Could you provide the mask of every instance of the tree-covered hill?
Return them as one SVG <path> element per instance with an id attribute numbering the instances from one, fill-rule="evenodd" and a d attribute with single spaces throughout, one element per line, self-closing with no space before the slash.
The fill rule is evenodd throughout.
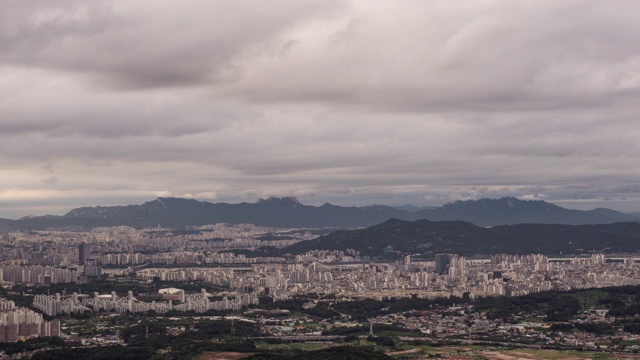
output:
<path id="1" fill-rule="evenodd" d="M 540 253 L 552 255 L 590 253 L 600 252 L 607 253 L 631 253 L 640 251 L 640 223 L 622 223 L 598 225 L 578 225 L 524 224 L 485 228 L 476 226 L 470 223 L 457 221 L 444 221 L 434 222 L 426 220 L 412 222 L 393 219 L 365 229 L 349 231 L 339 231 L 308 241 L 298 243 L 283 249 L 282 253 L 300 254 L 312 250 L 337 250 L 356 249 L 361 255 L 382 256 L 389 245 L 395 251 L 407 254 L 442 253 L 452 253 L 468 256 L 482 254 L 507 253 Z"/>

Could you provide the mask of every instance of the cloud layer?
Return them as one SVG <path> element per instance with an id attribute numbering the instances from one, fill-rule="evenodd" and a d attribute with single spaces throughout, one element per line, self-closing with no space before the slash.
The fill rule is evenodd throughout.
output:
<path id="1" fill-rule="evenodd" d="M 545 200 L 576 208 L 608 207 L 640 212 L 640 129 L 638 97 L 640 86 L 640 3 L 620 0 L 614 4 L 595 1 L 311 1 L 177 1 L 8 1 L 0 10 L 0 217 L 17 217 L 28 214 L 63 213 L 72 206 L 138 203 L 162 194 L 228 202 L 255 201 L 257 197 L 295 195 L 304 203 L 319 204 L 327 201 L 344 205 L 384 204 L 438 204 L 457 199 L 508 196 Z"/>

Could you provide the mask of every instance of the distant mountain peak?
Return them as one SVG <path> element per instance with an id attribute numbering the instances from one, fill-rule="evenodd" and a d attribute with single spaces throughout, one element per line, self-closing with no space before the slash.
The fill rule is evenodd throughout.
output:
<path id="1" fill-rule="evenodd" d="M 542 205 L 554 207 L 558 207 L 558 206 L 543 200 L 529 200 L 519 199 L 515 197 L 504 197 L 500 198 L 482 198 L 478 200 L 459 200 L 445 204 L 441 208 L 448 208 L 471 207 L 481 206 L 485 207 L 489 206 L 497 208 L 501 207 L 504 208 L 512 208 L 525 206 L 526 207 L 539 207 Z"/>
<path id="2" fill-rule="evenodd" d="M 197 200 L 189 198 L 173 197 L 159 197 L 152 201 L 147 202 L 149 203 L 153 203 L 164 204 L 171 201 L 187 201 L 200 202 Z"/>
<path id="3" fill-rule="evenodd" d="M 587 211 L 567 209 L 542 200 L 525 200 L 512 197 L 504 197 L 497 199 L 484 198 L 479 200 L 468 200 L 452 202 L 431 211 L 420 211 L 415 214 L 420 217 L 436 221 L 449 220 L 461 220 L 468 221 L 481 226 L 487 226 L 506 225 L 523 223 L 566 224 L 574 225 L 587 224 L 598 224 L 640 220 L 637 216 L 630 215 L 611 210 L 598 209 Z"/>
<path id="4" fill-rule="evenodd" d="M 261 198 L 257 200 L 257 204 L 274 204 L 295 205 L 301 205 L 301 204 L 296 197 L 269 197 L 265 199 Z"/>
<path id="5" fill-rule="evenodd" d="M 148 204 L 153 204 L 163 206 L 167 205 L 165 203 L 165 202 L 168 198 L 159 197 L 154 200 L 147 203 Z"/>
<path id="6" fill-rule="evenodd" d="M 550 204 L 542 200 L 529 200 L 519 199 L 516 197 L 503 197 L 501 198 L 483 198 L 476 200 L 468 199 L 470 200 L 458 200 L 450 202 L 444 205 L 445 206 L 465 204 L 480 204 L 484 203 L 499 204 L 504 204 L 513 207 L 525 203 L 532 204 L 536 203 L 537 204 L 541 203 Z"/>

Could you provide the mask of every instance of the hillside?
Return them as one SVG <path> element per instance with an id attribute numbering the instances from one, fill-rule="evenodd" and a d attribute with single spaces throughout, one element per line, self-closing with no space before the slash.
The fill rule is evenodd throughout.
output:
<path id="1" fill-rule="evenodd" d="M 628 253 L 640 251 L 640 223 L 620 223 L 601 225 L 581 225 L 525 224 L 493 227 L 488 229 L 465 222 L 455 221 L 442 221 L 434 222 L 426 220 L 411 222 L 393 219 L 381 224 L 364 229 L 349 231 L 338 231 L 310 241 L 298 243 L 283 249 L 282 253 L 300 254 L 312 250 L 345 250 L 349 248 L 360 251 L 361 255 L 382 256 L 385 248 L 390 246 L 395 250 L 405 254 L 422 254 L 453 253 L 467 256 L 498 253 L 540 253 L 552 255 L 590 253 L 600 252 L 607 253 Z"/>
<path id="2" fill-rule="evenodd" d="M 275 198 L 261 199 L 254 203 L 245 203 L 235 204 L 202 202 L 190 199 L 168 198 L 160 198 L 140 205 L 108 207 L 94 207 L 74 209 L 64 216 L 64 218 L 87 219 L 99 219 L 110 222 L 139 228 L 155 226 L 174 227 L 196 226 L 217 223 L 249 223 L 262 226 L 323 228 L 332 227 L 342 227 L 349 228 L 370 226 L 393 217 L 411 218 L 408 212 L 385 206 L 349 207 L 334 206 L 328 203 L 318 207 L 303 205 L 294 198 Z"/>
<path id="3" fill-rule="evenodd" d="M 453 202 L 432 210 L 422 210 L 415 213 L 417 219 L 422 218 L 434 221 L 453 220 L 459 220 L 471 222 L 479 226 L 486 226 L 507 225 L 524 223 L 557 224 L 577 225 L 586 224 L 602 224 L 618 222 L 638 221 L 640 218 L 636 216 L 602 208 L 587 211 L 566 209 L 544 201 L 522 200 L 512 197 L 507 197 L 499 199 L 484 199 Z"/>

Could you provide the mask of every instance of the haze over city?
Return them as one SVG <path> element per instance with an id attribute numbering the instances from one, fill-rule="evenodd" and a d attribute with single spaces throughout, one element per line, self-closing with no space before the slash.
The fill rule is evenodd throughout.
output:
<path id="1" fill-rule="evenodd" d="M 234 1 L 230 2 L 62 1 L 5 1 L 0 11 L 0 218 L 63 213 L 77 206 L 138 204 L 164 195 L 217 202 L 253 202 L 261 196 L 295 196 L 304 204 L 368 205 L 373 204 L 441 205 L 454 200 L 512 196 L 549 201 L 568 208 L 587 209 L 605 207 L 622 211 L 640 211 L 640 124 L 638 120 L 640 79 L 640 4 L 636 1 L 403 1 Z"/>

